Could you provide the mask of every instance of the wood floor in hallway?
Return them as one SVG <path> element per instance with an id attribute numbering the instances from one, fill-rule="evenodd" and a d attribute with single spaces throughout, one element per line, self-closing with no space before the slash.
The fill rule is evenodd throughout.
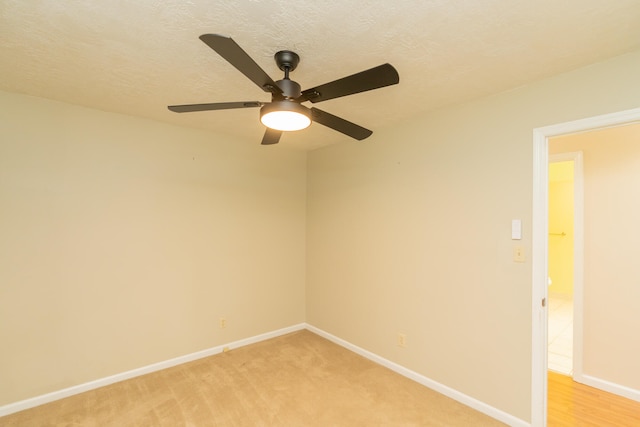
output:
<path id="1" fill-rule="evenodd" d="M 571 377 L 552 372 L 548 373 L 548 427 L 572 427 L 576 426 L 585 427 L 595 426 L 600 427 L 630 427 L 640 426 L 640 402 L 621 397 L 607 392 L 575 382 Z"/>

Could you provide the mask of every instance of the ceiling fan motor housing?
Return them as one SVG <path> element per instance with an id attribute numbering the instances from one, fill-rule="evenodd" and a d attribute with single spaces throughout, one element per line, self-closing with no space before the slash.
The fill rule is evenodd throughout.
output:
<path id="1" fill-rule="evenodd" d="M 301 96 L 301 86 L 296 82 L 287 78 L 283 79 L 275 82 L 282 91 L 282 97 L 289 99 L 295 99 Z"/>

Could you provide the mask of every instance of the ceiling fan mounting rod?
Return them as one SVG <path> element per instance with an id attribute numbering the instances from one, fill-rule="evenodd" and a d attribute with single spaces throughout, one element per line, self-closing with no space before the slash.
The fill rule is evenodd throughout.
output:
<path id="1" fill-rule="evenodd" d="M 282 91 L 282 96 L 286 99 L 295 99 L 301 96 L 301 88 L 299 84 L 289 79 L 289 73 L 295 70 L 300 60 L 299 56 L 294 52 L 286 50 L 282 50 L 277 52 L 274 56 L 275 62 L 280 70 L 284 71 L 284 78 L 275 82 Z"/>

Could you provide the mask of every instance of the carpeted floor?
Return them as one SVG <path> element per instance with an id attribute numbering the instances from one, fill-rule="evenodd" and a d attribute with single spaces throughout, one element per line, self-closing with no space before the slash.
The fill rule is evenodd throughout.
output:
<path id="1" fill-rule="evenodd" d="M 304 330 L 290 334 L 84 393 L 1 418 L 0 427 L 84 426 L 145 426 L 362 426 L 472 426 L 476 427 L 505 425 L 497 421 L 362 357 L 308 331 Z"/>

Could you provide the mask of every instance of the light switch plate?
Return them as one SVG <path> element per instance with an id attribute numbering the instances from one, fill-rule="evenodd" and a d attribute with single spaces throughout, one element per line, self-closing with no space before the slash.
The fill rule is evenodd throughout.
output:
<path id="1" fill-rule="evenodd" d="M 513 219 L 512 221 L 512 225 L 511 236 L 512 240 L 521 240 L 522 238 L 522 221 L 519 219 Z"/>

